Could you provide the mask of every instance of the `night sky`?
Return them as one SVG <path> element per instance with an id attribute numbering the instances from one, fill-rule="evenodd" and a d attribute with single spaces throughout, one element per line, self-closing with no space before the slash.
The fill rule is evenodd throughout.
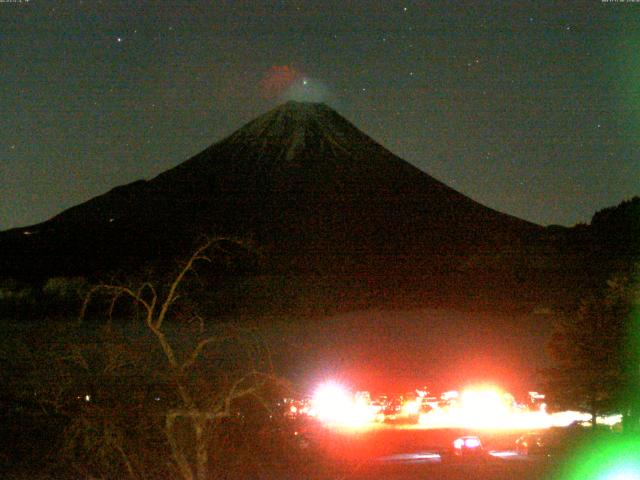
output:
<path id="1" fill-rule="evenodd" d="M 490 207 L 543 225 L 588 222 L 595 211 L 640 193 L 640 3 L 593 0 L 584 2 L 510 2 L 322 1 L 183 1 L 179 2 L 0 0 L 0 230 L 37 223 L 121 184 L 156 176 L 223 138 L 259 114 L 288 99 L 324 101 L 388 149 L 457 190 Z"/>

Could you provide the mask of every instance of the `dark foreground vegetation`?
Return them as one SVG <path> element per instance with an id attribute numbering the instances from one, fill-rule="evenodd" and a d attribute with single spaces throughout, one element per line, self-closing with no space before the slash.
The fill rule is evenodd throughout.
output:
<path id="1" fill-rule="evenodd" d="M 6 281 L 0 289 L 4 321 L 1 326 L 0 466 L 4 477 L 29 478 L 179 479 L 242 478 L 338 478 L 347 474 L 356 478 L 398 478 L 416 466 L 387 467 L 369 463 L 393 444 L 399 449 L 430 447 L 443 440 L 435 433 L 416 435 L 405 432 L 334 437 L 286 419 L 280 401 L 294 390 L 274 367 L 271 347 L 250 321 L 219 322 L 213 313 L 220 298 L 198 271 L 204 265 L 244 250 L 241 242 L 219 239 L 202 243 L 177 269 L 160 274 L 148 272 L 122 280 L 92 284 L 80 278 L 52 278 L 39 287 Z M 616 248 L 593 251 L 594 258 L 607 260 L 608 281 L 584 294 L 582 302 L 559 318 L 549 349 L 554 365 L 546 374 L 549 398 L 558 407 L 581 409 L 596 415 L 615 412 L 624 414 L 625 431 L 637 434 L 640 420 L 638 280 L 637 249 L 626 252 Z M 612 214 L 637 210 L 637 199 L 594 218 L 594 226 L 606 241 L 631 246 L 631 240 L 610 227 Z M 507 478 L 514 465 L 492 459 L 482 466 L 489 478 Z M 468 472 L 467 466 L 424 466 L 437 469 L 442 478 L 457 478 L 452 471 Z M 548 465 L 534 462 L 528 472 L 546 471 Z"/>
<path id="2" fill-rule="evenodd" d="M 86 290 L 79 319 L 4 325 L 3 359 L 2 460 L 5 472 L 49 475 L 53 478 L 174 478 L 193 479 L 226 478 L 302 478 L 318 459 L 296 433 L 297 426 L 283 416 L 281 400 L 290 393 L 289 387 L 272 369 L 268 348 L 248 325 L 209 324 L 189 299 L 187 284 L 194 281 L 196 264 L 208 262 L 220 244 L 218 240 L 204 242 L 166 283 L 99 284 Z"/>

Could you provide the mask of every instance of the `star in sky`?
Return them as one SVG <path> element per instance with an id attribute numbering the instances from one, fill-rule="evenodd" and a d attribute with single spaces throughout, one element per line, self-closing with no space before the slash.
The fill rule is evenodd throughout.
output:
<path id="1" fill-rule="evenodd" d="M 0 55 L 5 86 L 0 92 L 3 111 L 0 139 L 12 161 L 2 162 L 3 187 L 0 191 L 0 229 L 36 223 L 121 184 L 154 176 L 188 158 L 279 103 L 292 98 L 323 101 L 403 159 L 487 206 L 542 224 L 572 224 L 588 220 L 594 212 L 638 193 L 640 142 L 636 73 L 640 34 L 635 6 L 595 3 L 560 6 L 537 2 L 509 4 L 482 1 L 471 8 L 452 8 L 450 2 L 341 2 L 280 2 L 268 8 L 244 2 L 214 2 L 194 0 L 172 10 L 153 2 L 126 6 L 112 2 L 3 4 L 2 11 L 11 15 Z M 512 189 L 523 177 L 528 179 L 529 190 L 515 193 Z"/>

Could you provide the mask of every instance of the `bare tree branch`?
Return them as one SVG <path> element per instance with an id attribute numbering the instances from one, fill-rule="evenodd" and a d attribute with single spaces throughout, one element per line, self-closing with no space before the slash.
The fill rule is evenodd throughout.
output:
<path id="1" fill-rule="evenodd" d="M 183 362 L 181 366 L 181 370 L 184 371 L 191 367 L 195 363 L 205 347 L 210 344 L 219 342 L 224 340 L 219 338 L 213 337 L 208 337 L 208 338 L 201 340 L 196 346 L 189 357 Z"/>
<path id="2" fill-rule="evenodd" d="M 176 292 L 186 274 L 192 269 L 195 262 L 199 260 L 211 261 L 208 257 L 204 256 L 203 252 L 210 248 L 213 243 L 220 239 L 210 240 L 207 241 L 195 251 L 178 274 L 170 286 L 169 291 L 163 303 L 155 321 L 155 328 L 160 329 L 169 308 L 175 301 L 177 297 Z"/>
<path id="3" fill-rule="evenodd" d="M 172 455 L 176 463 L 183 480 L 193 480 L 194 476 L 185 454 L 179 443 L 176 439 L 174 429 L 175 422 L 178 417 L 178 412 L 168 412 L 165 421 L 165 431 L 172 453 Z"/>

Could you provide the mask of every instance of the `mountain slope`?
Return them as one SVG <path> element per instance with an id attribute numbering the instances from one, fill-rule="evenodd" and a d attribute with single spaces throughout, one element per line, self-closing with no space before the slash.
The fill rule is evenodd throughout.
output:
<path id="1" fill-rule="evenodd" d="M 222 215 L 231 207 L 237 215 L 230 223 L 242 222 L 248 217 L 260 223 L 259 232 L 279 224 L 279 217 L 285 212 L 280 228 L 294 230 L 277 233 L 294 233 L 312 245 L 324 243 L 322 239 L 345 242 L 342 247 L 373 246 L 396 253 L 414 246 L 441 248 L 460 243 L 473 244 L 491 242 L 492 238 L 513 232 L 536 229 L 533 225 L 490 210 L 463 196 L 391 154 L 326 106 L 291 102 L 262 116 L 226 139 L 172 170 L 161 175 L 153 181 L 162 191 L 173 185 L 180 189 L 190 205 L 200 203 Z M 223 201 L 224 207 L 216 208 L 214 199 Z M 479 232 L 472 232 L 471 223 L 476 223 Z"/>
<path id="2" fill-rule="evenodd" d="M 92 275 L 118 269 L 135 269 L 146 263 L 171 258 L 192 244 L 197 235 L 228 234 L 250 239 L 262 249 L 267 264 L 264 271 L 299 274 L 311 272 L 357 278 L 359 282 L 385 284 L 388 277 L 409 278 L 414 274 L 433 283 L 451 281 L 450 272 L 465 270 L 470 263 L 482 264 L 483 276 L 494 266 L 501 271 L 505 268 L 505 255 L 520 255 L 540 234 L 543 228 L 482 206 L 393 155 L 324 104 L 290 102 L 264 114 L 220 142 L 153 179 L 125 185 L 68 210 L 42 224 L 0 233 L 2 276 L 44 277 L 56 275 Z M 491 262 L 501 255 L 500 266 Z"/>

